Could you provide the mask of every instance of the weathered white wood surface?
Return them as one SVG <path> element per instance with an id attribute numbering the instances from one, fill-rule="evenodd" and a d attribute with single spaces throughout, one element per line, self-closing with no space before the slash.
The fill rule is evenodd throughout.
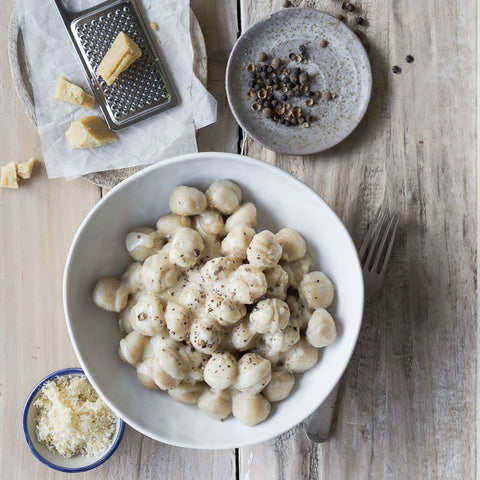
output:
<path id="1" fill-rule="evenodd" d="M 372 62 L 374 89 L 371 104 L 361 125 L 346 141 L 328 152 L 306 158 L 275 155 L 248 139 L 245 153 L 282 167 L 315 189 L 342 218 L 358 245 L 377 206 L 384 201 L 403 215 L 384 290 L 366 306 L 364 322 L 356 352 L 342 382 L 331 440 L 319 447 L 306 441 L 303 424 L 270 442 L 236 451 L 195 451 L 160 445 L 128 428 L 118 452 L 104 466 L 77 478 L 245 479 L 475 479 L 477 447 L 477 351 L 476 256 L 478 242 L 476 112 L 476 48 L 477 42 L 476 1 L 440 0 L 433 2 L 382 0 L 363 0 L 361 14 L 369 21 L 365 27 L 354 26 L 354 14 L 348 14 L 348 23 L 361 32 Z M 24 401 L 34 383 L 54 369 L 78 364 L 68 339 L 61 301 L 61 281 L 66 253 L 74 233 L 87 211 L 100 199 L 100 190 L 84 181 L 47 180 L 43 166 L 38 164 L 34 177 L 18 191 L 0 191 L 0 456 L 0 479 L 41 479 L 66 478 L 41 465 L 29 452 L 22 438 L 20 419 Z M 209 57 L 209 87 L 219 102 L 219 122 L 199 133 L 200 150 L 236 151 L 239 131 L 226 106 L 223 74 L 230 49 L 237 35 L 238 17 L 243 28 L 281 6 L 281 0 L 240 1 L 240 12 L 235 1 L 192 0 L 192 6 L 204 31 Z M 4 35 L 0 51 L 0 126 L 1 164 L 41 155 L 38 138 L 26 119 L 11 82 Z M 342 0 L 318 0 L 294 3 L 339 14 Z M 5 0 L 0 11 L 0 28 L 6 32 L 13 0 Z M 403 69 L 402 75 L 394 76 L 389 68 L 398 63 Z M 416 56 L 413 66 L 403 62 L 406 53 Z"/>
<path id="2" fill-rule="evenodd" d="M 349 26 L 360 32 L 371 59 L 374 82 L 372 101 L 360 127 L 341 145 L 317 156 L 298 158 L 275 155 L 249 140 L 245 153 L 283 167 L 315 189 L 343 219 L 358 246 L 368 221 L 382 201 L 401 212 L 400 229 L 383 291 L 367 304 L 358 346 L 340 388 L 339 401 L 331 439 L 320 447 L 307 442 L 302 425 L 271 442 L 240 451 L 240 479 L 274 479 L 472 479 L 476 473 L 476 366 L 478 340 L 476 336 L 476 258 L 478 215 L 476 201 L 476 115 L 475 92 L 476 5 L 475 1 L 400 2 L 393 0 L 366 0 L 355 3 L 358 11 L 348 14 L 341 9 L 342 0 L 293 1 L 292 3 L 346 16 Z M 241 29 L 269 13 L 281 9 L 281 1 L 241 1 Z M 358 27 L 353 20 L 359 14 L 368 20 L 365 27 Z M 403 68 L 401 75 L 392 75 L 391 66 L 397 64 Z M 404 61 L 407 53 L 416 57 L 412 66 Z"/>

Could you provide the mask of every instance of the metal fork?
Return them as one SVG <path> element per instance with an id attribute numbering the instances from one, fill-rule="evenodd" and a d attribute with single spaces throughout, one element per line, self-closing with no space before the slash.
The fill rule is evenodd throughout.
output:
<path id="1" fill-rule="evenodd" d="M 379 290 L 382 284 L 391 253 L 399 220 L 399 213 L 389 214 L 387 207 L 380 207 L 377 212 L 373 221 L 369 227 L 364 240 L 359 251 L 359 257 L 362 268 L 365 290 L 365 301 Z M 317 443 L 323 443 L 328 439 L 335 407 L 339 384 L 339 382 L 319 408 L 309 418 L 306 430 L 307 435 L 310 440 Z"/>

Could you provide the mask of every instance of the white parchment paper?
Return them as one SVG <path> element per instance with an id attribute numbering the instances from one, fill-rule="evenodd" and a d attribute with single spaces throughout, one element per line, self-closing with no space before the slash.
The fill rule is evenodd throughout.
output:
<path id="1" fill-rule="evenodd" d="M 177 106 L 117 132 L 118 140 L 108 145 L 92 149 L 72 149 L 64 135 L 71 122 L 85 115 L 102 115 L 98 107 L 88 110 L 56 100 L 53 95 L 59 77 L 64 76 L 92 94 L 79 59 L 64 27 L 53 0 L 17 0 L 17 7 L 20 15 L 26 55 L 31 71 L 37 125 L 47 172 L 50 178 L 60 177 L 73 178 L 88 173 L 148 164 L 173 156 L 197 151 L 195 130 L 215 122 L 217 107 L 216 102 L 193 73 L 193 54 L 189 24 L 189 0 L 152 0 L 144 2 L 147 23 L 156 22 L 159 30 L 151 32 L 158 40 L 162 57 L 179 96 L 179 102 Z M 65 7 L 77 11 L 99 4 L 101 0 L 64 0 Z"/>

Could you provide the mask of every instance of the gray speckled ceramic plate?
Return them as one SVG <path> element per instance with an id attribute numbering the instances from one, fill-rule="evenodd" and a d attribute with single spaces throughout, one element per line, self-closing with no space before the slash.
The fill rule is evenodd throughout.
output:
<path id="1" fill-rule="evenodd" d="M 355 33 L 339 20 L 329 14 L 308 8 L 291 8 L 277 12 L 255 23 L 239 38 L 232 51 L 227 65 L 226 86 L 229 104 L 238 123 L 251 136 L 266 147 L 276 152 L 299 155 L 316 153 L 332 147 L 348 136 L 360 122 L 367 108 L 371 96 L 372 78 L 370 64 L 366 51 Z M 310 128 L 295 126 L 286 127 L 262 116 L 261 112 L 251 111 L 252 101 L 247 97 L 248 79 L 247 65 L 252 62 L 257 63 L 258 52 L 265 52 L 268 56 L 267 63 L 276 56 L 285 61 L 288 68 L 299 67 L 310 75 L 310 89 L 337 94 L 335 99 L 328 101 L 322 97 L 310 107 L 305 106 L 305 96 L 287 101 L 293 106 L 298 105 L 315 120 L 310 121 Z M 306 46 L 308 63 L 299 63 L 289 60 L 289 52 L 298 53 L 301 44 Z M 319 47 L 319 42 L 324 39 L 329 42 L 325 48 Z M 278 90 L 274 95 L 277 100 L 281 97 Z"/>

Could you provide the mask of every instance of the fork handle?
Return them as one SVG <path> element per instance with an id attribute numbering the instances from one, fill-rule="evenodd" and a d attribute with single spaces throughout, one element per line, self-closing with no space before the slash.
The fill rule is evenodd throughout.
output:
<path id="1" fill-rule="evenodd" d="M 309 417 L 306 432 L 307 436 L 312 442 L 319 443 L 323 443 L 328 439 L 331 428 L 339 386 L 339 382 L 337 384 L 326 399 L 314 413 Z"/>

